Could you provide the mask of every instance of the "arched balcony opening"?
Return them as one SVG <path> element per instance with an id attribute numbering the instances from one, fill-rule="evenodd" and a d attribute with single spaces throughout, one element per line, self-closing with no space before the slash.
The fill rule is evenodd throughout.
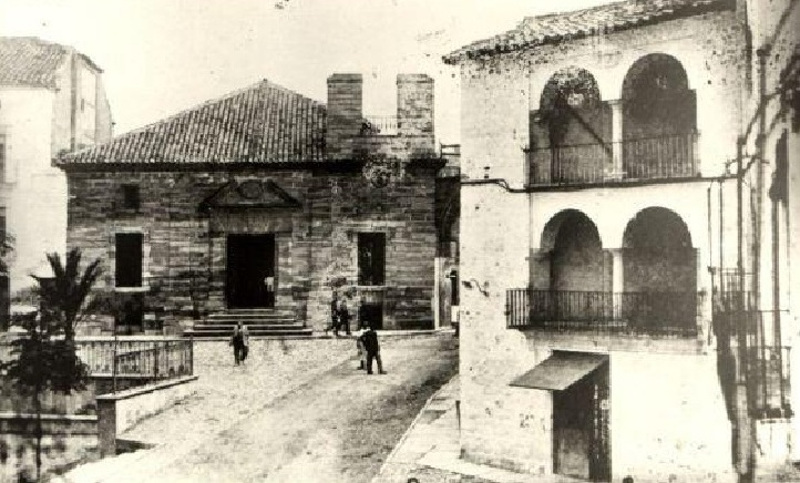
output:
<path id="1" fill-rule="evenodd" d="M 622 282 L 624 297 L 621 304 L 622 316 L 635 325 L 645 327 L 655 327 L 668 332 L 692 332 L 696 330 L 696 319 L 698 308 L 697 279 L 697 252 L 692 246 L 690 232 L 680 216 L 665 208 L 651 207 L 641 211 L 628 223 L 623 237 L 622 260 Z"/>
<path id="2" fill-rule="evenodd" d="M 550 259 L 551 264 L 550 283 L 550 289 L 560 291 L 603 291 L 605 283 L 604 257 L 600 239 L 597 229 L 593 222 L 584 214 L 576 211 L 571 211 L 565 213 L 556 233 Z"/>
<path id="3" fill-rule="evenodd" d="M 539 110 L 531 112 L 530 127 L 530 146 L 527 152 L 530 171 L 529 181 L 532 185 L 594 182 L 603 178 L 603 172 L 612 164 L 611 127 L 611 108 L 601 100 L 598 85 L 593 75 L 583 68 L 568 67 L 553 74 L 542 91 Z"/>
<path id="4" fill-rule="evenodd" d="M 569 209 L 556 214 L 544 227 L 539 250 L 533 253 L 531 269 L 531 284 L 529 288 L 509 290 L 507 294 L 509 328 L 555 330 L 563 332 L 584 331 L 623 335 L 693 338 L 698 333 L 696 320 L 698 305 L 696 264 L 697 256 L 687 227 L 678 215 L 664 208 L 654 207 L 640 211 L 629 223 L 624 234 L 622 246 L 617 248 L 604 248 L 597 226 L 582 212 Z"/>
<path id="5" fill-rule="evenodd" d="M 643 179 L 692 177 L 698 175 L 696 156 L 697 127 L 696 122 L 696 95 L 689 87 L 687 74 L 680 62 L 673 57 L 665 54 L 656 53 L 647 55 L 637 60 L 631 67 L 625 77 L 622 90 L 623 112 L 622 119 L 623 167 L 626 178 Z"/>
<path id="6" fill-rule="evenodd" d="M 545 225 L 542 235 L 539 253 L 535 256 L 532 271 L 532 287 L 530 291 L 530 319 L 542 326 L 550 326 L 554 324 L 567 324 L 573 327 L 591 326 L 610 315 L 611 306 L 608 258 L 602 247 L 602 243 L 596 226 L 590 218 L 580 211 L 570 209 L 558 213 Z"/>

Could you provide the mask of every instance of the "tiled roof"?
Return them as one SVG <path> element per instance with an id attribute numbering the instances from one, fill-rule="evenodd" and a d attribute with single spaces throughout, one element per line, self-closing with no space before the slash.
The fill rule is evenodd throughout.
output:
<path id="1" fill-rule="evenodd" d="M 527 17 L 514 29 L 487 39 L 472 43 L 445 56 L 443 61 L 453 64 L 467 58 L 513 51 L 535 46 L 556 43 L 572 38 L 577 38 L 612 32 L 708 12 L 735 8 L 735 2 L 731 0 L 627 0 L 570 12 L 551 14 L 535 17 Z"/>
<path id="2" fill-rule="evenodd" d="M 175 164 L 208 163 L 214 164 L 315 162 L 324 160 L 324 146 L 326 111 L 324 105 L 268 81 L 264 80 L 251 86 L 205 103 L 134 131 L 118 136 L 108 143 L 63 155 L 55 161 L 57 165 L 97 164 L 164 163 Z"/>
<path id="3" fill-rule="evenodd" d="M 0 85 L 40 87 L 55 89 L 56 74 L 66 55 L 70 52 L 70 48 L 62 45 L 44 41 L 34 37 L 0 37 Z"/>

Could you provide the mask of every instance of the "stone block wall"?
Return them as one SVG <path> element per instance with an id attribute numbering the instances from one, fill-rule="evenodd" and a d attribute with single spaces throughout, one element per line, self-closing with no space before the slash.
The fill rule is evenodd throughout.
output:
<path id="1" fill-rule="evenodd" d="M 342 276 L 357 293 L 357 236 L 359 232 L 381 232 L 386 234 L 385 329 L 432 321 L 431 301 L 434 279 L 434 261 L 437 237 L 434 221 L 435 169 L 407 169 L 402 180 L 384 188 L 376 188 L 358 171 L 322 174 L 299 170 L 244 169 L 237 172 L 173 171 L 78 171 L 69 173 L 71 199 L 69 217 L 68 246 L 81 248 L 86 261 L 101 257 L 104 273 L 96 289 L 107 294 L 114 293 L 114 236 L 121 232 L 141 232 L 144 238 L 143 291 L 148 307 L 163 307 L 166 332 L 177 333 L 195 317 L 225 309 L 226 237 L 229 233 L 275 233 L 277 250 L 276 281 L 276 306 L 294 309 L 299 318 L 320 331 L 328 322 L 331 278 Z M 200 203 L 233 178 L 271 180 L 301 203 L 302 207 L 200 212 Z M 139 185 L 141 204 L 137 211 L 121 209 L 113 196 L 125 184 Z M 97 317 L 95 330 L 110 330 L 111 318 Z M 360 300 L 357 296 L 349 307 L 355 315 Z"/>

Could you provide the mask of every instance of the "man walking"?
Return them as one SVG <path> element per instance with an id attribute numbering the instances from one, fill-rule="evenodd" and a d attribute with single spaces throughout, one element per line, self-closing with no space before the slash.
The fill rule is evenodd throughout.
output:
<path id="1" fill-rule="evenodd" d="M 249 333 L 247 327 L 239 320 L 234 328 L 231 343 L 233 347 L 234 351 L 235 364 L 238 365 L 245 360 L 247 356 L 249 343 Z"/>
<path id="2" fill-rule="evenodd" d="M 371 323 L 361 336 L 362 343 L 367 354 L 367 374 L 373 374 L 372 367 L 372 362 L 374 358 L 377 362 L 378 370 L 379 374 L 387 374 L 383 369 L 380 353 L 380 349 L 377 334 L 374 330 Z"/>

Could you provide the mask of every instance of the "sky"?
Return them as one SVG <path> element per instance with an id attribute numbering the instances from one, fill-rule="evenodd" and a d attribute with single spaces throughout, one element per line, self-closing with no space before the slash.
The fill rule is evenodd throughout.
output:
<path id="1" fill-rule="evenodd" d="M 314 99 L 325 102 L 327 77 L 334 72 L 358 72 L 364 76 L 364 114 L 394 115 L 396 107 L 395 74 L 425 72 L 436 80 L 436 131 L 440 142 L 459 142 L 459 90 L 457 69 L 442 63 L 440 57 L 468 43 L 514 28 L 525 16 L 576 9 L 608 2 L 608 0 L 501 0 L 1 0 L 0 5 L 0 35 L 34 36 L 75 47 L 104 69 L 103 80 L 115 123 L 114 134 L 127 132 L 203 102 L 247 86 L 265 78 Z"/>

